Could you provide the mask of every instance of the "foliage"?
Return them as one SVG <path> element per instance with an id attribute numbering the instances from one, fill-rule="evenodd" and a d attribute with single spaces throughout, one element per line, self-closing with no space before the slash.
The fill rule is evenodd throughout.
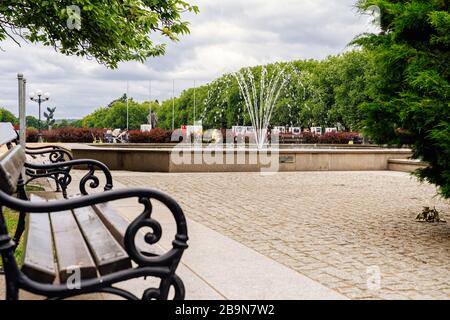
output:
<path id="1" fill-rule="evenodd" d="M 353 142 L 359 137 L 359 133 L 353 132 L 330 132 L 324 134 L 320 136 L 319 141 L 319 143 L 324 144 L 347 144 L 352 141 Z"/>
<path id="2" fill-rule="evenodd" d="M 104 139 L 105 129 L 89 128 L 79 128 L 67 127 L 65 128 L 60 128 L 49 130 L 44 130 L 42 134 L 44 142 L 83 143 L 92 143 L 96 139 Z M 167 143 L 171 142 L 172 131 L 157 128 L 147 132 L 142 132 L 138 130 L 131 130 L 129 133 L 129 141 L 132 143 Z M 38 138 L 37 136 L 38 132 L 34 129 L 27 129 L 27 142 L 37 142 Z"/>
<path id="3" fill-rule="evenodd" d="M 165 44 L 155 44 L 149 35 L 159 35 L 160 39 L 178 40 L 178 36 L 189 32 L 188 23 L 182 20 L 181 15 L 187 11 L 197 13 L 198 7 L 190 5 L 186 2 L 181 0 L 145 0 L 110 1 L 102 0 L 95 1 L 89 0 L 49 0 L 45 1 L 25 0 L 6 0 L 0 2 L 0 41 L 9 37 L 16 42 L 21 38 L 34 43 L 38 42 L 54 48 L 64 54 L 91 57 L 95 58 L 99 62 L 113 68 L 117 67 L 118 62 L 123 61 L 137 60 L 143 62 L 149 57 L 163 55 L 165 50 Z"/>
<path id="4" fill-rule="evenodd" d="M 91 143 L 95 140 L 93 139 L 98 137 L 103 138 L 104 134 L 104 129 L 71 128 L 62 128 L 60 129 L 47 130 L 43 131 L 43 140 L 46 142 L 61 142 L 84 143 Z"/>
<path id="5" fill-rule="evenodd" d="M 13 237 L 16 229 L 17 228 L 19 213 L 8 208 L 4 207 L 2 208 L 3 212 L 3 213 L 10 236 Z M 23 260 L 24 248 L 24 241 L 21 241 L 16 249 L 14 253 L 16 260 L 20 262 Z M 1 258 L 0 260 L 0 266 L 4 265 L 3 264 L 3 262 Z"/>
<path id="6" fill-rule="evenodd" d="M 382 32 L 378 34 L 366 34 L 353 41 L 371 51 L 372 63 L 376 67 L 370 77 L 368 92 L 368 101 L 362 104 L 362 110 L 366 115 L 365 125 L 367 133 L 378 143 L 409 145 L 413 148 L 414 158 L 420 159 L 430 164 L 427 168 L 418 170 L 417 175 L 421 178 L 439 186 L 441 194 L 446 198 L 450 197 L 450 89 L 449 79 L 450 53 L 450 23 L 449 2 L 444 0 L 412 0 L 408 1 L 380 0 L 359 0 L 358 5 L 362 11 L 375 4 L 381 11 L 381 24 Z"/>
<path id="7" fill-rule="evenodd" d="M 15 115 L 6 109 L 4 108 L 0 108 L 0 122 L 9 122 L 15 124 L 19 123 L 18 122 L 18 120 Z"/>
<path id="8" fill-rule="evenodd" d="M 334 132 L 326 133 L 322 135 L 318 135 L 310 132 L 302 132 L 300 136 L 294 137 L 290 134 L 280 134 L 280 142 L 286 142 L 295 141 L 296 143 L 315 144 L 349 144 L 350 141 L 355 141 L 359 136 L 359 134 L 355 132 Z"/>
<path id="9" fill-rule="evenodd" d="M 119 100 L 115 102 L 109 107 L 103 107 L 96 110 L 92 113 L 81 120 L 82 127 L 89 128 L 118 128 L 125 129 L 127 126 L 127 102 Z M 147 123 L 147 118 L 149 114 L 150 107 L 154 110 L 158 109 L 160 105 L 155 102 L 136 103 L 133 99 L 129 99 L 128 104 L 128 108 L 129 130 L 136 130 L 140 129 L 140 125 Z"/>
<path id="10" fill-rule="evenodd" d="M 29 142 L 38 142 L 38 130 L 34 128 L 27 128 L 26 131 L 26 141 Z"/>
<path id="11" fill-rule="evenodd" d="M 130 131 L 129 134 L 129 142 L 132 143 L 169 143 L 171 142 L 172 132 L 171 130 L 166 130 L 158 128 L 157 128 L 147 132 L 143 132 L 136 130 Z"/>
<path id="12" fill-rule="evenodd" d="M 320 61 L 306 60 L 268 65 L 267 69 L 270 74 L 279 68 L 284 69 L 285 75 L 289 80 L 278 101 L 274 108 L 272 119 L 272 126 L 297 126 L 307 128 L 314 126 L 332 127 L 339 126 L 345 130 L 360 130 L 363 115 L 358 107 L 366 98 L 366 89 L 371 68 L 367 51 L 361 50 L 355 50 Z M 158 110 L 158 116 L 161 128 L 172 128 L 172 111 L 174 115 L 174 127 L 178 128 L 183 124 L 194 124 L 194 90 L 195 92 L 195 120 L 202 120 L 204 128 L 230 128 L 236 125 L 251 125 L 251 123 L 241 97 L 236 79 L 233 74 L 227 74 L 208 84 L 195 89 L 191 88 L 183 91 L 179 98 L 166 100 Z M 261 72 L 261 66 L 251 68 L 257 86 L 258 86 Z"/>
<path id="13" fill-rule="evenodd" d="M 32 116 L 26 116 L 26 124 L 27 128 L 38 128 L 39 126 L 39 121 L 36 117 Z"/>
<path id="14" fill-rule="evenodd" d="M 112 101 L 109 105 L 108 103 L 108 107 L 112 107 L 113 104 L 117 102 L 126 102 L 128 98 L 127 99 L 127 95 L 125 92 L 121 97 L 117 99 Z"/>
<path id="15" fill-rule="evenodd" d="M 55 129 L 59 128 L 63 128 L 74 127 L 74 125 L 75 121 L 71 121 L 67 119 L 63 119 L 59 121 L 55 121 L 55 124 L 51 127 Z"/>

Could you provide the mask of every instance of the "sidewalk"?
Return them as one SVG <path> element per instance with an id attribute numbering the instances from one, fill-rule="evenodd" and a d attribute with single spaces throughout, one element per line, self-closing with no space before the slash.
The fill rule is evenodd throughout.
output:
<path id="1" fill-rule="evenodd" d="M 262 255 L 251 249 L 237 242 L 194 221 L 188 219 L 189 237 L 189 247 L 184 254 L 177 273 L 184 282 L 186 289 L 186 299 L 191 300 L 216 299 L 220 300 L 271 299 L 346 299 L 346 297 L 275 261 Z M 165 250 L 169 249 L 175 233 L 175 226 L 171 214 L 158 203 L 154 203 L 154 217 L 162 224 L 164 236 L 161 240 L 161 247 Z M 112 204 L 130 221 L 142 212 L 142 206 L 134 199 L 119 201 Z M 123 284 L 121 286 L 139 294 L 148 287 L 148 280 L 136 279 Z M 69 193 L 75 193 L 78 186 L 78 180 L 84 174 L 78 171 L 74 176 Z M 126 188 L 122 184 L 115 182 L 115 189 Z"/>
<path id="2" fill-rule="evenodd" d="M 184 281 L 186 288 L 186 300 L 218 299 L 242 300 L 249 299 L 345 299 L 345 297 L 302 275 L 256 252 L 251 249 L 200 224 L 188 219 L 189 235 L 189 248 L 185 253 L 180 266 L 177 272 Z M 160 221 L 166 234 L 175 234 L 174 225 L 167 219 L 168 215 L 158 214 L 158 207 L 155 206 L 155 218 Z M 130 205 L 124 206 L 115 205 L 128 219 L 130 211 L 140 212 L 142 207 Z M 129 290 L 143 289 L 143 283 L 139 284 L 135 280 L 126 285 Z M 167 241 L 161 246 L 166 252 L 170 247 L 170 239 L 162 239 Z"/>

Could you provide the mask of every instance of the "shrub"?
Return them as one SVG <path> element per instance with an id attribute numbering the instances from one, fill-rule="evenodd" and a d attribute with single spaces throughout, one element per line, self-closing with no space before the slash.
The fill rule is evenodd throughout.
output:
<path id="1" fill-rule="evenodd" d="M 323 135 L 319 136 L 319 143 L 324 144 L 347 144 L 351 141 L 355 141 L 356 137 L 357 139 L 359 135 L 358 133 L 350 132 L 329 132 L 331 133 L 326 133 Z"/>
<path id="2" fill-rule="evenodd" d="M 28 128 L 26 131 L 26 141 L 29 142 L 38 142 L 38 130 L 33 128 Z"/>
<path id="3" fill-rule="evenodd" d="M 319 138 L 320 136 L 310 132 L 303 132 L 301 135 L 301 139 L 303 143 L 310 144 L 314 144 L 319 143 Z"/>
<path id="4" fill-rule="evenodd" d="M 99 137 L 103 139 L 104 133 L 104 129 L 98 129 L 76 128 L 63 128 L 57 129 L 43 131 L 43 137 L 44 141 L 49 142 L 62 142 L 85 143 L 92 143 L 94 139 L 94 136 L 98 138 Z"/>
<path id="5" fill-rule="evenodd" d="M 376 67 L 370 77 L 371 81 L 367 90 L 369 97 L 361 106 L 365 116 L 364 126 L 367 135 L 377 143 L 395 145 L 406 145 L 412 148 L 414 158 L 426 162 L 429 166 L 415 172 L 420 178 L 438 186 L 441 194 L 446 198 L 450 198 L 450 74 L 449 70 L 450 60 L 450 24 L 449 1 L 435 1 L 413 0 L 406 1 L 388 0 L 358 0 L 358 7 L 364 12 L 373 5 L 378 5 L 381 10 L 382 21 L 380 33 L 375 34 L 365 34 L 353 42 L 368 49 L 373 57 L 371 63 Z"/>
<path id="6" fill-rule="evenodd" d="M 297 143 L 312 144 L 347 144 L 351 141 L 356 141 L 360 134 L 353 132 L 336 132 L 326 133 L 322 135 L 318 135 L 314 133 L 308 132 L 304 132 L 299 136 L 293 136 L 290 134 L 281 134 L 280 141 L 286 140 L 292 142 L 293 140 Z"/>
<path id="7" fill-rule="evenodd" d="M 129 132 L 129 142 L 132 143 L 170 143 L 171 141 L 172 131 L 170 130 L 166 130 L 158 128 L 157 128 L 147 132 L 142 132 L 138 130 L 133 130 Z"/>

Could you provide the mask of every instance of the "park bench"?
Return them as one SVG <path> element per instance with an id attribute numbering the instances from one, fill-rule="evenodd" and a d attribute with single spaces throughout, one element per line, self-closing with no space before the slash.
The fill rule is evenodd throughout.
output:
<path id="1" fill-rule="evenodd" d="M 73 158 L 69 151 L 59 146 L 51 145 L 44 145 L 46 146 L 34 147 L 25 146 L 25 152 L 27 156 L 27 160 L 25 164 L 26 174 L 24 178 L 26 178 L 25 185 L 37 179 L 44 178 L 50 178 L 56 183 L 56 191 L 61 191 L 66 198 L 67 194 L 67 188 L 71 181 L 70 173 L 71 167 L 61 167 L 45 169 L 42 165 L 48 165 L 73 160 Z M 9 141 L 6 144 L 9 150 L 15 145 L 18 145 L 19 137 L 12 124 L 10 123 L 0 122 L 0 136 Z"/>
<path id="2" fill-rule="evenodd" d="M 159 285 L 145 290 L 140 298 L 144 300 L 161 299 L 169 299 L 169 290 L 173 287 L 173 299 L 183 299 L 185 294 L 183 282 L 175 273 L 183 253 L 186 248 L 188 239 L 186 221 L 181 208 L 170 196 L 160 192 L 145 188 L 134 189 L 112 190 L 111 175 L 106 166 L 96 160 L 75 160 L 42 165 L 43 169 L 87 165 L 90 169 L 86 175 L 80 182 L 80 192 L 84 195 L 60 199 L 55 199 L 54 193 L 44 193 L 40 195 L 28 194 L 22 177 L 26 162 L 26 154 L 24 148 L 15 144 L 0 156 L 0 251 L 3 263 L 6 289 L 6 299 L 15 300 L 19 298 L 18 291 L 22 290 L 52 299 L 63 299 L 83 294 L 96 293 L 108 293 L 132 300 L 138 300 L 137 295 L 116 286 L 117 283 L 136 278 L 154 277 L 160 280 Z M 169 252 L 162 252 L 158 245 L 162 235 L 162 228 L 159 222 L 152 217 L 153 205 L 156 201 L 167 208 L 172 214 L 176 224 L 176 234 Z M 143 210 L 133 222 L 129 223 L 113 209 L 110 202 L 122 199 L 134 199 L 143 206 Z M 17 229 L 13 238 L 9 235 L 4 215 L 5 207 L 17 211 L 19 220 Z M 86 185 L 89 181 L 92 187 L 98 186 L 99 180 L 94 169 L 99 167 L 108 178 L 103 192 L 87 194 Z M 14 252 L 19 241 L 24 241 L 24 256 L 22 265 L 14 258 Z M 11 143 L 11 137 L 1 135 L 0 146 Z"/>

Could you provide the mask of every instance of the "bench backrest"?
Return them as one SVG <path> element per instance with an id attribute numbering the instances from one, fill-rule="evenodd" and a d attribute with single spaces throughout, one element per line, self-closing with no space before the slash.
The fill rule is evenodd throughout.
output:
<path id="1" fill-rule="evenodd" d="M 12 124 L 8 122 L 0 122 L 0 146 L 14 141 L 18 139 L 17 133 L 14 128 Z"/>
<path id="2" fill-rule="evenodd" d="M 17 191 L 17 184 L 22 172 L 26 158 L 25 152 L 23 148 L 19 145 L 12 148 L 2 155 L 0 157 L 0 190 L 10 195 Z"/>

